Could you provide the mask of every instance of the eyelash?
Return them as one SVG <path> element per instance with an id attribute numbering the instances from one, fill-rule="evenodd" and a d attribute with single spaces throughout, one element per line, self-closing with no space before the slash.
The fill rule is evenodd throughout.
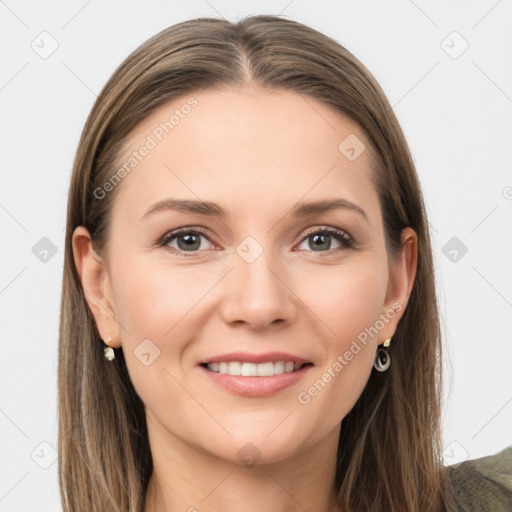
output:
<path id="1" fill-rule="evenodd" d="M 329 249 L 326 251 L 308 251 L 311 252 L 315 252 L 323 256 L 330 255 L 334 252 L 343 250 L 352 249 L 356 246 L 356 241 L 344 231 L 336 228 L 327 227 L 323 228 L 312 228 L 305 233 L 300 242 L 300 244 L 312 235 L 321 234 L 326 234 L 332 236 L 343 245 L 339 248 Z M 189 234 L 199 234 L 203 236 L 213 243 L 209 238 L 207 230 L 199 227 L 197 228 L 183 228 L 166 233 L 157 241 L 157 245 L 165 248 L 169 242 L 180 235 Z M 193 256 L 202 251 L 190 251 L 189 253 L 173 248 L 167 247 L 175 254 L 186 257 Z"/>

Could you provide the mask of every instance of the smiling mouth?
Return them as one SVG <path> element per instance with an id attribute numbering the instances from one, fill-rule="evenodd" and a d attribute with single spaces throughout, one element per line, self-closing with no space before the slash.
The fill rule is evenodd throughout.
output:
<path id="1" fill-rule="evenodd" d="M 225 374 L 234 376 L 255 377 L 268 377 L 285 373 L 292 373 L 298 371 L 307 366 L 312 366 L 312 363 L 305 363 L 301 364 L 288 361 L 282 361 L 259 363 L 260 364 L 237 361 L 231 361 L 227 362 L 222 362 L 202 363 L 201 366 L 214 373 Z"/>

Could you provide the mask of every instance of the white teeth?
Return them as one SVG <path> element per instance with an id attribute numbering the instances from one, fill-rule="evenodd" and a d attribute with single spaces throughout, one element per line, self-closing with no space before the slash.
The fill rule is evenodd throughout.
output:
<path id="1" fill-rule="evenodd" d="M 233 361 L 228 363 L 228 371 L 227 373 L 231 375 L 241 375 L 241 372 L 242 366 L 240 362 Z"/>
<path id="2" fill-rule="evenodd" d="M 241 366 L 241 375 L 244 376 L 257 376 L 258 374 L 258 367 L 259 365 L 252 363 L 242 363 Z"/>
<path id="3" fill-rule="evenodd" d="M 270 362 L 259 364 L 257 366 L 257 375 L 260 376 L 270 376 L 274 375 L 274 363 Z"/>
<path id="4" fill-rule="evenodd" d="M 274 374 L 280 374 L 284 373 L 285 365 L 284 361 L 279 361 L 274 363 Z"/>
<path id="5" fill-rule="evenodd" d="M 261 364 L 235 361 L 231 361 L 229 362 L 222 362 L 210 363 L 206 366 L 209 371 L 237 376 L 259 376 L 264 377 L 293 372 L 299 370 L 302 365 L 298 363 L 288 362 L 283 361 L 260 363 Z"/>

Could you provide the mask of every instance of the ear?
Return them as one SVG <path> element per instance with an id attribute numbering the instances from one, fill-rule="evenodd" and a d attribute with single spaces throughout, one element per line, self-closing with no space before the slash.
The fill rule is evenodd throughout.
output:
<path id="1" fill-rule="evenodd" d="M 379 344 L 392 337 L 396 331 L 397 324 L 404 313 L 406 309 L 414 282 L 416 276 L 417 262 L 417 234 L 412 228 L 408 227 L 401 232 L 401 248 L 394 258 L 389 263 L 389 277 L 387 293 L 381 317 L 388 320 L 384 327 L 379 334 Z"/>
<path id="2" fill-rule="evenodd" d="M 121 345 L 119 328 L 110 280 L 106 267 L 102 259 L 94 250 L 89 232 L 84 226 L 78 226 L 73 233 L 72 242 L 74 261 L 82 286 L 87 303 L 95 319 L 99 334 L 105 342 L 111 336 L 111 340 L 107 345 L 118 349 Z"/>

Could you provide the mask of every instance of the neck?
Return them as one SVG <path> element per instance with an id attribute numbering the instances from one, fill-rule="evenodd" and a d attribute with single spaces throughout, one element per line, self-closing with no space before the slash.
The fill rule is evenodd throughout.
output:
<path id="1" fill-rule="evenodd" d="M 148 418 L 148 430 L 153 459 L 153 471 L 147 490 L 144 512 L 173 512 L 178 511 L 197 512 L 204 510 L 215 512 L 259 512 L 264 509 L 276 512 L 339 512 L 335 497 L 337 492 L 334 485 L 339 427 L 335 429 L 318 443 L 284 460 L 264 464 L 246 465 L 237 460 L 221 459 L 209 453 L 186 444 L 166 431 L 162 438 L 164 429 Z M 157 437 L 159 446 L 154 446 Z"/>

